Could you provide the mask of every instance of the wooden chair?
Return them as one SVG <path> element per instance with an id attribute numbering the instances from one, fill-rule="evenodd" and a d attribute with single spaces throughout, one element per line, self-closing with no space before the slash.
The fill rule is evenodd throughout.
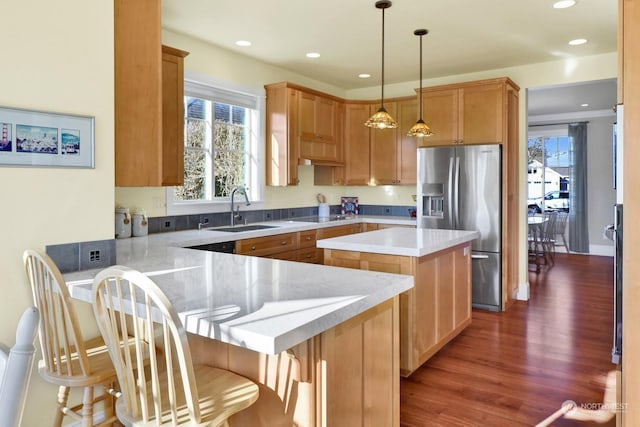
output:
<path id="1" fill-rule="evenodd" d="M 567 223 L 569 212 L 559 211 L 556 218 L 554 234 L 554 244 L 556 247 L 560 246 L 564 246 L 566 253 L 569 253 L 569 250 L 566 238 L 566 233 Z M 562 243 L 559 242 L 561 238 Z M 559 235 L 560 239 L 558 239 Z"/>
<path id="2" fill-rule="evenodd" d="M 18 324 L 15 343 L 8 353 L 0 348 L 0 419 L 5 427 L 20 427 L 27 391 L 33 365 L 33 357 L 35 352 L 34 341 L 39 319 L 39 311 L 34 307 L 30 307 L 23 313 Z"/>
<path id="3" fill-rule="evenodd" d="M 139 272 L 123 266 L 115 266 L 101 272 L 95 277 L 93 291 L 94 313 L 116 369 L 122 395 L 115 406 L 118 419 L 126 426 L 173 426 L 177 425 L 198 426 L 226 426 L 228 417 L 252 405 L 258 398 L 258 387 L 254 382 L 229 371 L 202 365 L 193 364 L 186 333 L 176 311 L 163 293 L 151 279 Z M 133 356 L 118 344 L 127 333 L 133 337 L 136 343 L 136 352 Z M 132 366 L 146 352 L 150 358 L 148 369 L 135 371 Z M 156 355 L 155 348 L 162 348 L 162 355 Z"/>
<path id="4" fill-rule="evenodd" d="M 113 412 L 113 385 L 116 380 L 116 374 L 101 336 L 85 342 L 84 340 L 68 289 L 58 268 L 48 255 L 32 250 L 26 250 L 23 255 L 26 273 L 31 286 L 35 306 L 39 309 L 41 316 L 39 327 L 39 340 L 43 358 L 38 365 L 39 373 L 44 380 L 59 386 L 58 398 L 58 410 L 52 425 L 60 427 L 65 414 L 82 421 L 82 427 L 93 426 L 94 406 L 97 402 L 104 401 L 105 420 L 97 426 L 109 425 L 117 420 Z M 70 388 L 83 388 L 84 393 L 82 403 L 71 407 L 67 406 Z M 96 386 L 101 393 L 96 395 Z"/>

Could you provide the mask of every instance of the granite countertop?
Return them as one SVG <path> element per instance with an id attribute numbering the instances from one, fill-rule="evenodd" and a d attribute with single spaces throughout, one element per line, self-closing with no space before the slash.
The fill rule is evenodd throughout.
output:
<path id="1" fill-rule="evenodd" d="M 170 246 L 189 247 L 204 244 L 238 240 L 257 237 L 263 237 L 285 233 L 340 226 L 358 223 L 371 223 L 405 225 L 416 225 L 416 218 L 381 216 L 354 216 L 323 222 L 307 222 L 304 217 L 293 220 L 281 220 L 253 223 L 248 225 L 264 225 L 274 228 L 268 228 L 250 231 L 234 232 L 219 231 L 221 227 L 207 228 L 200 230 L 191 230 L 154 234 L 147 236 L 150 241 L 158 241 Z M 139 238 L 117 240 L 117 242 L 135 240 Z"/>
<path id="2" fill-rule="evenodd" d="M 188 332 L 194 333 L 263 353 L 276 354 L 288 349 L 361 313 L 413 287 L 412 276 L 367 271 L 188 249 L 187 246 L 233 240 L 342 225 L 355 222 L 382 222 L 415 224 L 415 220 L 394 220 L 389 218 L 359 217 L 317 224 L 291 221 L 277 221 L 266 223 L 280 227 L 239 233 L 204 230 L 194 230 L 155 234 L 149 236 L 116 240 L 116 263 L 139 270 L 151 277 L 165 293 L 178 312 Z M 99 269 L 64 274 L 72 297 L 91 303 L 91 282 Z"/>
<path id="3" fill-rule="evenodd" d="M 468 242 L 480 237 L 479 232 L 475 231 L 428 229 L 390 228 L 370 232 L 341 236 L 333 238 L 318 240 L 316 245 L 320 248 L 406 256 L 421 257 L 454 246 Z"/>

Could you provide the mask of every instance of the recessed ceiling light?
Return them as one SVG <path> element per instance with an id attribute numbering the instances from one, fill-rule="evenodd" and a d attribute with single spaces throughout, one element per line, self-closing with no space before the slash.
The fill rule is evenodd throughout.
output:
<path id="1" fill-rule="evenodd" d="M 576 0 L 561 0 L 559 1 L 558 1 L 553 4 L 553 8 L 560 9 L 568 8 L 573 6 L 576 4 Z"/>
<path id="2" fill-rule="evenodd" d="M 587 107 L 590 105 L 588 103 L 585 103 L 581 104 L 581 107 Z"/>
<path id="3" fill-rule="evenodd" d="M 320 56 L 320 54 L 315 52 L 310 52 L 306 54 L 306 57 L 311 58 L 319 58 Z"/>
<path id="4" fill-rule="evenodd" d="M 569 45 L 575 46 L 585 44 L 587 43 L 587 40 L 583 38 L 578 38 L 580 39 L 575 39 L 568 42 Z"/>
<path id="5" fill-rule="evenodd" d="M 362 73 L 357 76 L 362 79 L 370 78 L 371 76 L 370 74 L 366 73 Z"/>
<path id="6" fill-rule="evenodd" d="M 249 41 L 243 40 L 238 40 L 240 41 L 236 41 L 235 43 L 237 46 L 246 47 L 250 46 L 253 44 Z"/>

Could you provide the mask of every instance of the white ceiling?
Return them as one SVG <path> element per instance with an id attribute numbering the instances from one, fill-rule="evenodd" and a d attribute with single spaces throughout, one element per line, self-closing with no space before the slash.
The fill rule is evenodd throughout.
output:
<path id="1" fill-rule="evenodd" d="M 617 0 L 579 0 L 576 6 L 566 9 L 552 9 L 553 0 L 394 0 L 392 7 L 385 10 L 385 83 L 417 81 L 419 77 L 419 38 L 413 34 L 414 29 L 425 28 L 430 31 L 424 38 L 424 77 L 431 78 L 610 52 L 617 50 Z M 380 85 L 382 10 L 375 8 L 375 0 L 163 0 L 163 27 L 175 32 L 182 33 L 347 90 Z M 584 37 L 590 42 L 580 46 L 568 46 L 567 41 Z M 236 40 L 250 40 L 253 46 L 241 48 L 235 45 Z M 305 58 L 305 52 L 319 52 L 322 56 L 317 59 Z M 357 77 L 358 73 L 369 73 L 373 77 L 364 80 Z"/>

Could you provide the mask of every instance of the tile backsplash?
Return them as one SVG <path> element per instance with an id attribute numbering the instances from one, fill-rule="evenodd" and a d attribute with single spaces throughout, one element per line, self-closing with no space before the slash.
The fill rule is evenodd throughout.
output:
<path id="1" fill-rule="evenodd" d="M 157 233 L 193 229 L 197 229 L 200 222 L 208 227 L 228 226 L 230 222 L 230 212 L 221 212 L 208 214 L 156 217 L 149 217 L 149 233 Z M 264 210 L 240 211 L 240 217 L 236 223 L 251 223 L 280 220 L 290 220 L 302 217 L 318 215 L 318 206 Z M 385 216 L 410 217 L 410 211 L 416 206 L 401 206 L 367 205 L 359 204 L 360 215 Z M 330 205 L 330 211 L 331 215 L 340 214 L 341 205 Z"/>

